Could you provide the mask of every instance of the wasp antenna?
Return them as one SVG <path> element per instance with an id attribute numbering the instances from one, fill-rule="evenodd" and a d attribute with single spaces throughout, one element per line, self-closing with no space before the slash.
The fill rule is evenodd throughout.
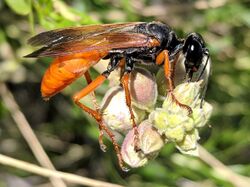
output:
<path id="1" fill-rule="evenodd" d="M 206 49 L 206 51 L 204 53 L 207 57 L 205 64 L 197 80 L 197 81 L 201 80 L 201 78 L 207 66 L 209 61 L 209 57 L 210 57 L 208 49 Z M 202 108 L 204 101 L 205 95 L 207 90 L 208 84 L 208 82 L 206 82 L 202 92 L 201 97 L 200 108 Z M 207 76 L 209 76 L 208 74 Z"/>
<path id="2" fill-rule="evenodd" d="M 208 84 L 206 83 L 204 88 L 203 89 L 201 96 L 200 108 L 204 107 L 203 106 L 204 101 L 206 92 L 207 90 Z"/>
<path id="3" fill-rule="evenodd" d="M 205 54 L 207 57 L 205 64 L 197 80 L 198 82 L 200 80 L 207 66 L 209 59 L 210 56 L 209 53 L 208 49 L 206 49 Z"/>

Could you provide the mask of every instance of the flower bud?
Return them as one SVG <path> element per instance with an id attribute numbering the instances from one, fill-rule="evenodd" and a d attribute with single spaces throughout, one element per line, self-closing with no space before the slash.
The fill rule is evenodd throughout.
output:
<path id="1" fill-rule="evenodd" d="M 146 165 L 148 161 L 148 159 L 144 153 L 140 151 L 136 151 L 135 148 L 135 139 L 134 130 L 132 129 L 127 133 L 125 138 L 122 144 L 121 150 L 121 154 L 124 161 L 127 164 L 131 167 L 134 168 L 140 167 Z"/>
<path id="2" fill-rule="evenodd" d="M 181 110 L 178 110 L 178 112 L 174 112 L 170 110 L 166 110 L 161 108 L 158 108 L 158 109 L 151 113 L 149 119 L 153 122 L 154 126 L 158 131 L 161 135 L 165 135 L 165 136 L 169 141 L 178 142 L 182 141 L 184 137 L 186 131 L 188 126 L 188 130 L 193 128 L 193 122 L 192 118 L 188 117 L 185 112 L 181 112 Z"/>
<path id="3" fill-rule="evenodd" d="M 130 129 L 132 128 L 132 126 L 129 109 L 128 108 L 126 104 L 125 97 L 125 93 L 121 87 L 120 86 L 116 86 L 109 89 L 106 93 L 102 101 L 101 106 L 101 111 L 103 115 L 103 119 L 105 124 L 111 129 L 115 131 L 117 131 L 124 134 L 125 133 Z M 133 106 L 132 105 L 132 109 L 134 113 L 135 117 L 135 121 L 137 124 L 141 122 L 145 117 L 145 111 L 139 109 Z"/>
<path id="4" fill-rule="evenodd" d="M 163 146 L 164 144 L 163 140 L 158 132 L 153 128 L 151 123 L 147 120 L 141 123 L 138 127 L 139 139 L 139 144 L 138 146 L 140 150 L 136 151 L 135 148 L 135 140 L 134 131 L 133 129 L 129 131 L 124 140 L 122 145 L 121 152 L 123 159 L 129 166 L 133 168 L 140 167 L 144 165 L 150 160 L 156 157 L 158 153 Z"/>
<path id="5" fill-rule="evenodd" d="M 202 127 L 206 124 L 210 117 L 212 113 L 212 109 L 213 109 L 212 105 L 206 102 L 204 102 L 202 103 L 202 107 L 200 107 L 201 101 L 200 99 L 196 106 L 193 110 L 193 114 L 192 115 L 194 120 L 194 124 L 196 128 Z"/>
<path id="6" fill-rule="evenodd" d="M 139 134 L 140 148 L 143 153 L 147 155 L 156 153 L 157 152 L 162 148 L 164 144 L 163 140 L 160 135 L 148 120 L 144 120 L 139 126 Z"/>
<path id="7" fill-rule="evenodd" d="M 173 93 L 178 101 L 183 104 L 193 107 L 199 98 L 202 81 L 198 81 L 200 82 L 189 82 L 178 85 L 174 90 Z M 173 102 L 172 98 L 170 94 L 168 94 L 166 99 L 163 104 L 163 108 L 175 107 L 176 109 L 176 103 L 173 107 Z"/>
<path id="8" fill-rule="evenodd" d="M 158 95 L 156 81 L 155 82 L 155 78 L 148 70 L 141 68 L 135 68 L 135 71 L 132 72 L 130 78 L 130 90 L 131 96 L 135 106 L 139 108 L 144 110 L 151 111 L 153 108 L 156 102 L 157 96 Z"/>
<path id="9" fill-rule="evenodd" d="M 185 137 L 184 137 L 183 141 L 179 142 L 176 146 L 179 151 L 184 154 L 188 154 L 194 156 L 198 156 L 198 151 L 197 142 L 199 139 L 199 134 L 197 129 L 194 129 L 193 131 L 186 133 Z"/>

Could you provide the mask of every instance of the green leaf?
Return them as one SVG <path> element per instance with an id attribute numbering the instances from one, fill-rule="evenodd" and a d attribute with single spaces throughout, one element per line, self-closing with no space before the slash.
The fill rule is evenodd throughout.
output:
<path id="1" fill-rule="evenodd" d="M 25 15 L 29 14 L 30 10 L 31 10 L 29 1 L 27 0 L 5 0 L 6 4 L 16 13 L 21 15 Z"/>
<path id="2" fill-rule="evenodd" d="M 0 29 L 0 44 L 6 41 L 5 37 L 5 33 Z"/>

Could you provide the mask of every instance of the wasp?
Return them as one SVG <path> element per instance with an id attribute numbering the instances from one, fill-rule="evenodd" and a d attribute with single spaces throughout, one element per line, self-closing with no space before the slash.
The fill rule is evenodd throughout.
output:
<path id="1" fill-rule="evenodd" d="M 97 122 L 100 129 L 99 141 L 102 146 L 102 138 L 103 132 L 106 132 L 113 144 L 118 157 L 119 165 L 124 168 L 119 146 L 110 130 L 102 123 L 102 114 L 97 110 L 91 108 L 81 103 L 80 99 L 91 93 L 107 79 L 111 72 L 119 67 L 122 68 L 121 85 L 125 91 L 126 103 L 130 112 L 130 116 L 136 138 L 138 133 L 131 105 L 131 99 L 129 87 L 129 80 L 130 74 L 134 69 L 135 65 L 139 63 L 152 64 L 163 66 L 165 76 L 168 86 L 168 94 L 170 94 L 174 102 L 187 110 L 189 114 L 192 113 L 192 109 L 188 106 L 181 103 L 176 99 L 173 93 L 174 86 L 173 79 L 174 75 L 173 71 L 176 60 L 181 52 L 184 56 L 184 64 L 187 77 L 191 80 L 194 73 L 199 70 L 204 58 L 208 58 L 200 71 L 200 78 L 204 71 L 209 58 L 209 52 L 202 37 L 197 33 L 191 33 L 184 38 L 178 38 L 174 31 L 167 25 L 160 22 L 132 22 L 130 23 L 102 24 L 98 25 L 91 25 L 54 30 L 43 32 L 29 39 L 28 43 L 33 46 L 42 46 L 32 53 L 24 57 L 52 57 L 54 59 L 44 75 L 41 84 L 41 91 L 43 99 L 49 99 L 69 85 L 78 78 L 84 76 L 88 82 L 87 86 L 73 96 L 73 101 L 82 109 L 93 117 Z M 106 70 L 92 81 L 88 70 L 102 59 L 110 59 L 109 63 Z"/>

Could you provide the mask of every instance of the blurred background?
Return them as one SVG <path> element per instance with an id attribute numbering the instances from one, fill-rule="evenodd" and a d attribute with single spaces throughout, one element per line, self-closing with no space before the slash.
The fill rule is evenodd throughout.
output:
<path id="1" fill-rule="evenodd" d="M 183 37 L 191 32 L 198 32 L 204 37 L 211 54 L 212 64 L 212 73 L 206 97 L 207 101 L 213 105 L 213 114 L 207 126 L 200 130 L 200 144 L 215 157 L 226 165 L 231 170 L 237 174 L 250 177 L 250 49 L 250 0 L 220 0 L 200 1 L 190 0 L 120 0 L 69 0 L 0 0 L 0 92 L 1 96 L 0 105 L 0 153 L 21 160 L 40 165 L 19 130 L 16 124 L 23 122 L 17 117 L 16 121 L 12 119 L 16 112 L 11 105 L 3 101 L 7 94 L 5 88 L 11 92 L 19 106 L 57 170 L 68 172 L 96 179 L 129 186 L 179 186 L 183 187 L 200 186 L 224 186 L 229 187 L 238 185 L 234 184 L 217 172 L 214 165 L 207 164 L 199 159 L 182 155 L 171 145 L 165 146 L 157 158 L 144 167 L 125 173 L 120 170 L 113 147 L 109 141 L 105 140 L 108 149 L 105 154 L 100 150 L 98 140 L 98 129 L 95 121 L 83 112 L 72 102 L 71 97 L 74 93 L 84 87 L 85 81 L 80 79 L 48 102 L 44 102 L 40 95 L 40 82 L 44 72 L 52 60 L 48 58 L 38 59 L 26 59 L 22 57 L 33 50 L 27 43 L 27 39 L 33 35 L 45 30 L 89 24 L 141 21 L 161 21 L 168 24 L 175 30 L 179 37 Z M 21 170 L 0 164 L 0 187 L 27 187 L 31 186 L 38 187 L 52 186 L 50 181 L 46 178 Z M 107 87 L 105 83 L 97 92 L 97 97 L 101 99 Z M 95 77 L 98 73 L 93 69 L 90 73 Z M 68 183 L 67 186 L 79 186 Z"/>

